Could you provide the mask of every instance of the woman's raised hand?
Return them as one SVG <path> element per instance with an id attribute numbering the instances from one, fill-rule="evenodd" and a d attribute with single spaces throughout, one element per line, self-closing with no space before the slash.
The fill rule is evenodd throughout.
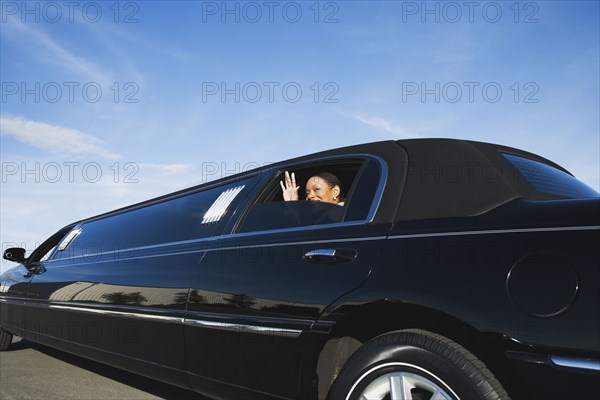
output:
<path id="1" fill-rule="evenodd" d="M 298 201 L 298 192 L 299 186 L 296 185 L 295 174 L 293 173 L 289 174 L 288 171 L 285 171 L 285 185 L 284 181 L 280 181 L 280 185 L 282 189 L 283 193 L 283 197 L 285 201 Z"/>

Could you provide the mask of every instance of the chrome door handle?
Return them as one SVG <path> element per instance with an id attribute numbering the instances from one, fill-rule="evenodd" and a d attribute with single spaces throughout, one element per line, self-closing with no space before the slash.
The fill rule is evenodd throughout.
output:
<path id="1" fill-rule="evenodd" d="M 303 257 L 303 260 L 309 262 L 334 263 L 339 263 L 350 262 L 357 258 L 357 251 L 354 249 L 334 249 L 328 248 L 326 249 L 318 249 L 307 252 Z"/>

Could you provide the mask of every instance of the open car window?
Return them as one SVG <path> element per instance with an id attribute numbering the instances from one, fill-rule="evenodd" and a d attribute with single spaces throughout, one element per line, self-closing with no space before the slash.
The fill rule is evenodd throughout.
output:
<path id="1" fill-rule="evenodd" d="M 271 230 L 288 229 L 311 226 L 317 226 L 344 222 L 365 221 L 372 217 L 376 203 L 376 198 L 380 191 L 381 169 L 378 161 L 368 158 L 351 158 L 325 161 L 281 168 L 275 172 L 270 182 L 247 212 L 237 230 L 240 233 Z M 323 171 L 329 172 L 340 179 L 343 205 L 334 204 L 325 202 L 314 202 L 306 200 L 305 189 L 307 181 L 316 174 Z M 295 174 L 296 182 L 299 187 L 298 193 L 299 201 L 284 201 L 280 183 L 284 178 L 285 171 Z"/>

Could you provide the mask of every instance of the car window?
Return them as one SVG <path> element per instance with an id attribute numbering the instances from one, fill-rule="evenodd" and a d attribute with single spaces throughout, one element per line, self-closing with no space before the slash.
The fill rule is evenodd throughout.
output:
<path id="1" fill-rule="evenodd" d="M 374 201 L 380 185 L 381 172 L 377 161 L 370 159 L 347 159 L 283 168 L 275 172 L 271 182 L 248 211 L 236 232 L 247 232 L 294 228 L 354 221 L 366 221 L 373 211 Z M 319 171 L 327 171 L 338 177 L 342 186 L 342 193 L 343 205 L 334 204 L 321 201 L 317 202 L 307 201 L 305 197 L 305 186 L 310 177 Z M 298 190 L 299 201 L 284 201 L 282 191 L 279 182 L 283 179 L 285 170 L 295 173 Z"/>
<path id="2" fill-rule="evenodd" d="M 532 186 L 539 192 L 572 198 L 592 198 L 600 196 L 597 192 L 571 175 L 565 172 L 546 164 L 522 157 L 510 154 L 502 153 L 503 157 L 507 159 Z"/>
<path id="3" fill-rule="evenodd" d="M 71 225 L 61 229 L 55 233 L 38 246 L 31 254 L 28 258 L 26 262 L 31 263 L 42 262 L 51 259 L 56 250 L 58 245 L 69 232 L 72 231 L 73 225 Z"/>
<path id="4" fill-rule="evenodd" d="M 53 247 L 41 256 L 40 260 L 38 261 L 43 262 L 49 259 L 53 252 L 55 251 L 56 247 L 57 246 Z"/>
<path id="5" fill-rule="evenodd" d="M 245 180 L 169 199 L 87 222 L 85 222 L 69 233 L 59 245 L 53 259 L 95 255 L 106 252 L 182 241 L 207 237 L 214 235 L 225 218 L 237 205 L 245 190 L 254 185 L 254 178 Z"/>

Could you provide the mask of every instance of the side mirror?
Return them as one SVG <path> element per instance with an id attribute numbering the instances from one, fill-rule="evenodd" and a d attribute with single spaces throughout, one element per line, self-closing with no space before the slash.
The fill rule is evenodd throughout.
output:
<path id="1" fill-rule="evenodd" d="M 25 254 L 26 250 L 22 248 L 9 248 L 4 251 L 3 258 L 7 260 L 19 263 L 23 263 L 25 260 Z"/>

